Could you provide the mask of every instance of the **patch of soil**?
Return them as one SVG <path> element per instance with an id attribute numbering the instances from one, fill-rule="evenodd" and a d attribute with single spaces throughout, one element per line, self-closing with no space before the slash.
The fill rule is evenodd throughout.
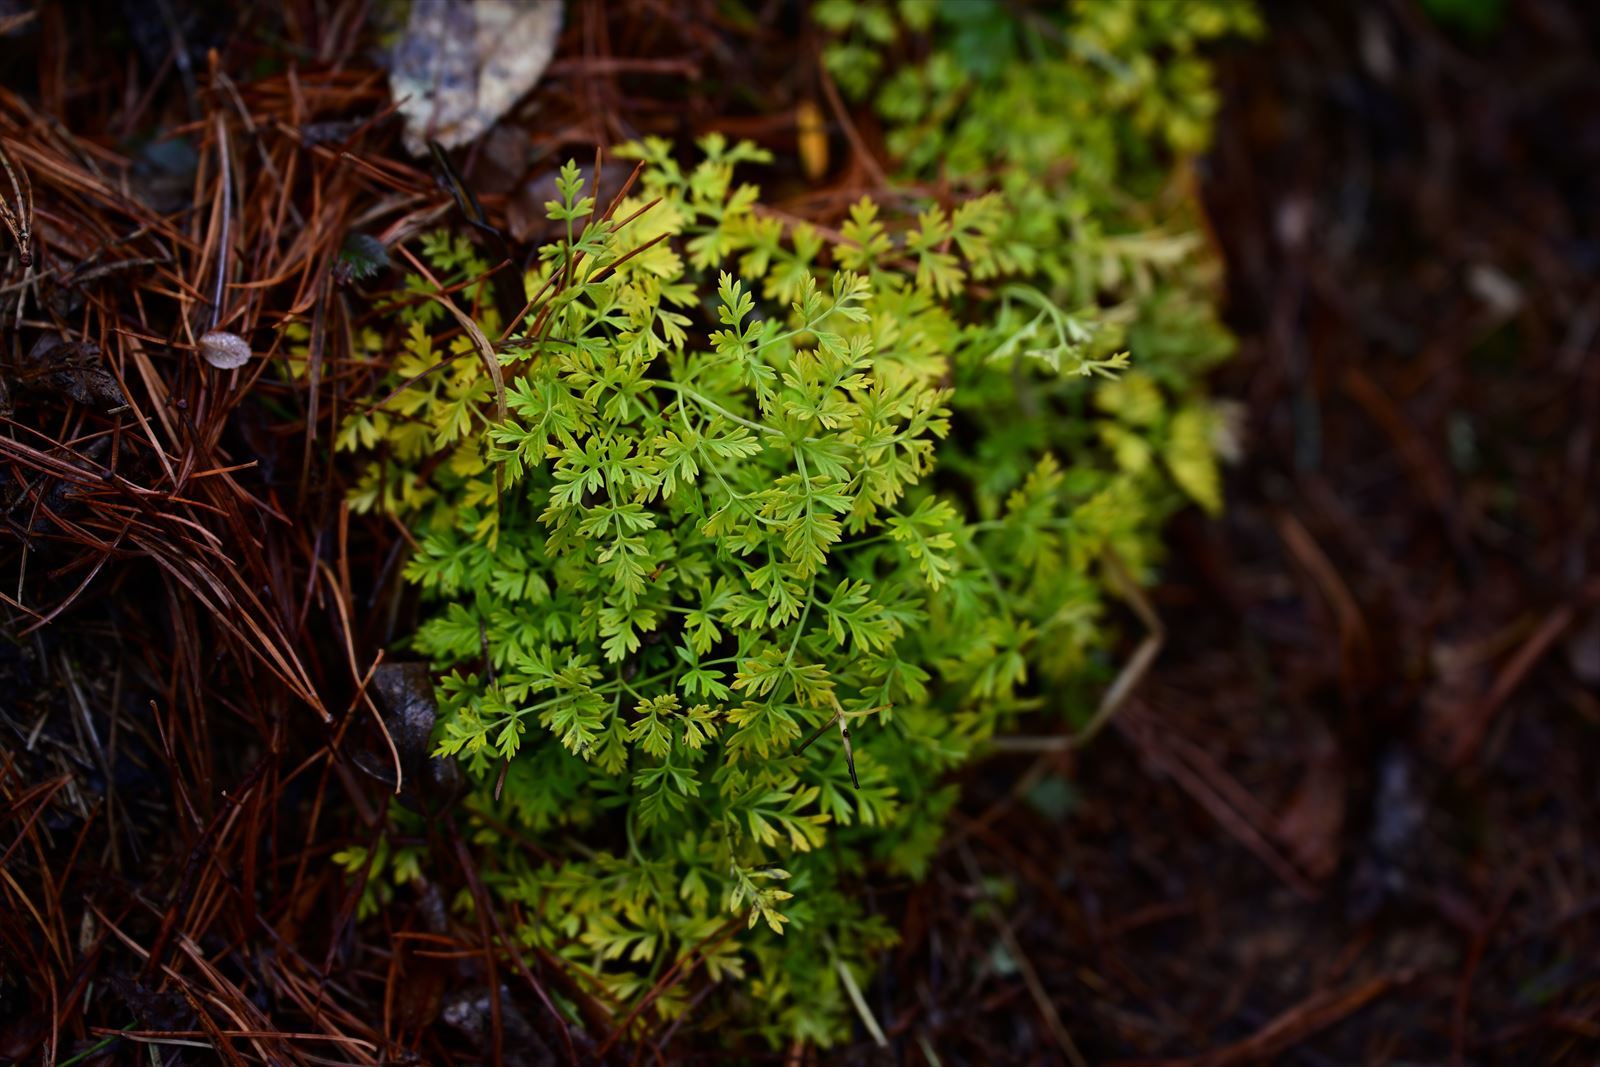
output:
<path id="1" fill-rule="evenodd" d="M 1600 1053 L 1600 789 L 1600 583 L 1596 577 L 1594 433 L 1600 408 L 1600 227 L 1593 175 L 1600 172 L 1600 16 L 1583 3 L 1509 4 L 1500 25 L 1480 38 L 1434 22 L 1407 3 L 1372 2 L 1272 8 L 1268 38 L 1223 57 L 1225 112 L 1203 179 L 1213 230 L 1229 269 L 1228 311 L 1243 350 L 1216 385 L 1247 412 L 1248 459 L 1229 475 L 1227 517 L 1181 519 L 1158 603 L 1170 640 L 1152 675 L 1105 736 L 1086 751 L 1000 761 L 974 780 L 941 874 L 910 899 L 905 948 L 880 992 L 904 1056 L 948 1063 L 1592 1064 Z"/>

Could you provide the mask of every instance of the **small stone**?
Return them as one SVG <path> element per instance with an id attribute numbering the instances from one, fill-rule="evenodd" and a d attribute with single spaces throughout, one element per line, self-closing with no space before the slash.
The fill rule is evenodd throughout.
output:
<path id="1" fill-rule="evenodd" d="M 240 335 L 227 331 L 213 330 L 203 335 L 200 339 L 199 344 L 201 355 L 212 366 L 221 369 L 236 369 L 246 364 L 250 359 L 252 354 L 249 345 Z"/>

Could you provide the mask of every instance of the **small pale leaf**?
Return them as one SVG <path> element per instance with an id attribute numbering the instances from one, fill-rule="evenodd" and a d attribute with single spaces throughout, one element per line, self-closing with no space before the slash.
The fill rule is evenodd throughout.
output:
<path id="1" fill-rule="evenodd" d="M 202 357 L 213 367 L 226 370 L 242 367 L 250 360 L 252 354 L 249 344 L 239 335 L 228 331 L 214 330 L 202 335 L 199 341 L 199 347 Z"/>

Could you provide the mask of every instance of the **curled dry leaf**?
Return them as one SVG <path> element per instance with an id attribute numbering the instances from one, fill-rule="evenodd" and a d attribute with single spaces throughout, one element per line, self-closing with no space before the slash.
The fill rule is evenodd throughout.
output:
<path id="1" fill-rule="evenodd" d="M 239 335 L 228 331 L 214 330 L 206 333 L 200 338 L 199 347 L 202 356 L 211 366 L 221 369 L 235 369 L 246 364 L 251 357 L 251 350 L 248 343 Z"/>
<path id="2" fill-rule="evenodd" d="M 795 110 L 797 137 L 797 146 L 803 172 L 808 180 L 818 182 L 827 174 L 829 163 L 829 147 L 827 127 L 820 110 L 814 102 L 808 99 L 800 101 Z"/>
<path id="3" fill-rule="evenodd" d="M 412 3 L 404 36 L 392 56 L 389 85 L 405 121 L 405 145 L 413 155 L 425 154 L 430 139 L 447 149 L 466 144 L 482 134 L 539 80 L 554 53 L 563 17 L 560 0 L 436 0 Z"/>
<path id="4" fill-rule="evenodd" d="M 426 665 L 418 662 L 382 663 L 373 671 L 372 684 L 383 713 L 384 727 L 394 747 L 392 755 L 387 744 L 374 737 L 354 751 L 355 764 L 374 778 L 390 786 L 396 785 L 394 759 L 397 755 L 402 767 L 406 793 L 401 802 L 413 808 L 420 796 L 430 803 L 446 802 L 460 793 L 463 779 L 454 760 L 432 757 L 432 736 L 437 715 L 437 709 L 432 678 Z"/>
<path id="5" fill-rule="evenodd" d="M 34 343 L 12 380 L 29 392 L 60 395 L 97 410 L 111 410 L 127 402 L 116 379 L 105 367 L 102 351 L 93 341 L 76 339 L 56 334 L 45 334 Z M 8 389 L 0 398 L 0 412 L 8 409 L 11 402 Z"/>

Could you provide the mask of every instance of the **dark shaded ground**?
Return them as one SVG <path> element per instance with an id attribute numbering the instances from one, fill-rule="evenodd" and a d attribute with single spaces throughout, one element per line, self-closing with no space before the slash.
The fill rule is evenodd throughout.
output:
<path id="1" fill-rule="evenodd" d="M 1528 0 L 1481 41 L 1443 31 L 1401 0 L 1274 8 L 1271 37 L 1223 58 L 1228 106 L 1203 178 L 1243 352 L 1217 384 L 1241 405 L 1249 434 L 1224 521 L 1181 520 L 1157 603 L 1170 637 L 1156 672 L 1088 752 L 1005 756 L 967 772 L 967 799 L 936 877 L 874 903 L 904 920 L 904 943 L 868 999 L 895 1044 L 888 1057 L 862 1045 L 838 1059 L 957 1063 L 1549 1064 L 1600 1060 L 1599 627 L 1594 490 L 1600 323 L 1600 15 L 1580 0 Z M 497 1018 L 508 1050 L 532 1063 L 561 1036 L 538 1032 L 533 983 L 561 980 L 535 959 L 524 977 L 491 971 L 479 932 L 446 925 L 439 903 L 469 884 L 454 841 L 436 841 L 435 878 L 364 925 L 329 853 L 378 833 L 386 790 L 359 774 L 366 722 L 345 703 L 391 634 L 392 530 L 340 518 L 338 485 L 302 431 L 328 435 L 342 406 L 368 386 L 339 348 L 353 303 L 327 298 L 328 367 L 314 408 L 290 388 L 193 372 L 176 347 L 143 379 L 123 328 L 178 337 L 214 278 L 216 176 L 130 136 L 200 118 L 199 159 L 214 158 L 213 127 L 242 128 L 231 97 L 206 92 L 208 47 L 233 71 L 256 60 L 264 8 L 237 27 L 181 4 L 76 36 L 70 5 L 45 7 L 37 35 L 8 38 L 11 95 L 0 93 L 0 135 L 22 142 L 49 218 L 42 305 L 5 346 L 9 369 L 62 322 L 98 339 L 133 408 L 192 412 L 163 446 L 204 472 L 256 455 L 263 467 L 170 490 L 128 415 L 34 390 L 6 415 L 74 446 L 66 469 L 8 443 L 0 465 L 5 593 L 49 609 L 104 566 L 71 620 L 0 650 L 0 891 L 0 1059 L 132 1062 L 141 1033 L 208 1042 L 217 1026 L 311 1037 L 231 1039 L 243 1055 L 374 1063 L 386 1043 L 417 1049 L 421 1062 L 480 1062 Z M 683 134 L 749 111 L 740 132 L 787 144 L 806 68 L 747 63 L 752 48 L 802 53 L 788 27 L 740 38 L 703 2 L 690 11 L 621 1 L 572 18 L 546 85 L 517 119 L 527 137 L 489 138 L 462 161 L 491 215 L 515 230 L 525 180 L 559 152 L 648 130 Z M 356 21 L 305 3 L 274 29 L 306 60 L 300 83 L 241 81 L 259 157 L 300 177 L 248 201 L 233 239 L 242 259 L 288 283 L 225 309 L 237 326 L 269 328 L 327 269 L 352 218 L 446 217 L 450 196 L 425 170 L 395 164 L 376 176 L 335 159 L 393 160 L 381 128 L 339 141 L 385 105 Z M 321 727 L 261 664 L 292 651 L 340 725 Z M 276 627 L 266 636 L 227 634 L 191 595 L 232 577 L 218 558 L 246 561 L 216 600 Z M 717 1037 L 683 1028 L 663 1057 L 716 1059 Z M 97 197 L 91 176 L 128 171 L 140 198 Z M 695 111 L 662 102 L 663 86 L 702 76 Z M 211 1062 L 208 1051 L 166 1044 L 162 1062 Z M 317 205 L 308 240 L 284 221 Z M 20 503 L 47 503 L 63 521 L 41 524 Z M 842 191 L 862 181 L 857 159 L 837 167 Z M 197 527 L 221 545 L 215 558 L 192 548 Z M 151 525 L 117 533 L 136 503 Z M 136 264 L 116 274 L 89 273 L 108 258 Z"/>
<path id="2" fill-rule="evenodd" d="M 1518 1064 L 1594 1063 L 1600 1055 L 1600 699 L 1594 435 L 1600 406 L 1600 197 L 1600 12 L 1583 3 L 1524 3 L 1487 39 L 1454 35 L 1402 2 L 1274 8 L 1269 40 L 1225 58 L 1226 111 L 1203 178 L 1214 232 L 1229 265 L 1228 310 L 1243 347 L 1216 387 L 1248 412 L 1248 459 L 1230 475 L 1227 518 L 1179 522 L 1168 579 L 1155 596 L 1171 636 L 1167 651 L 1110 736 L 1077 757 L 1045 756 L 1054 776 L 1019 803 L 1008 792 L 1028 760 L 1008 758 L 973 780 L 966 837 L 934 884 L 914 897 L 893 993 L 908 1056 L 920 1033 L 944 1063 L 1058 1062 L 1069 1056 L 1028 989 L 1030 965 L 1087 1063 Z M 975 899 L 973 869 L 1005 883 L 1007 919 L 1027 960 L 1013 960 Z"/>

